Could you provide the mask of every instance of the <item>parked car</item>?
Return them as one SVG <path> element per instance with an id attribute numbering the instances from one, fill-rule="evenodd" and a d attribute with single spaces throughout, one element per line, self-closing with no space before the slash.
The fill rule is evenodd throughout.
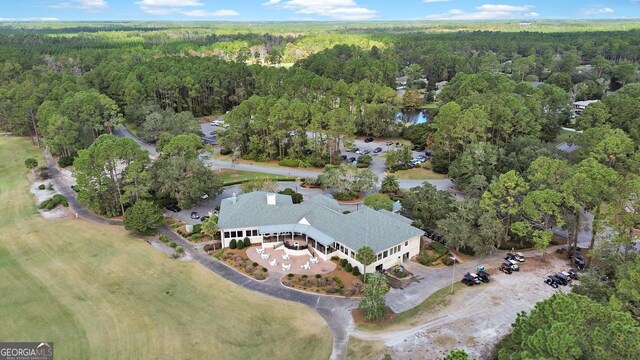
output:
<path id="1" fill-rule="evenodd" d="M 490 276 L 486 271 L 482 270 L 481 270 L 476 273 L 479 280 L 485 283 L 488 283 L 490 280 Z"/>
<path id="2" fill-rule="evenodd" d="M 192 219 L 199 219 L 200 217 L 198 213 L 196 212 L 191 212 L 190 217 Z"/>
<path id="3" fill-rule="evenodd" d="M 555 278 L 551 276 L 547 276 L 544 281 L 547 284 L 553 287 L 554 288 L 558 288 L 558 284 L 555 279 Z"/>
<path id="4" fill-rule="evenodd" d="M 210 196 L 206 193 L 203 193 L 201 196 L 201 199 L 206 199 Z"/>
<path id="5" fill-rule="evenodd" d="M 575 280 L 578 280 L 578 270 L 574 268 L 570 268 L 567 272 L 568 272 L 571 278 Z"/>
<path id="6" fill-rule="evenodd" d="M 173 204 L 166 206 L 166 209 L 173 212 L 177 213 L 181 211 L 181 208 L 174 204 Z"/>
<path id="7" fill-rule="evenodd" d="M 550 275 L 551 279 L 552 277 L 558 285 L 567 285 L 567 283 L 560 277 L 556 275 Z"/>
<path id="8" fill-rule="evenodd" d="M 416 145 L 412 146 L 411 150 L 414 151 L 423 151 L 425 148 L 425 146 L 421 145 Z"/>
<path id="9" fill-rule="evenodd" d="M 433 154 L 431 150 L 426 150 L 425 153 L 426 156 L 431 157 L 432 155 Z"/>
<path id="10" fill-rule="evenodd" d="M 214 126 L 220 126 L 221 124 L 222 123 L 218 120 L 215 120 L 211 122 L 211 125 Z"/>
<path id="11" fill-rule="evenodd" d="M 572 262 L 578 270 L 582 270 L 585 268 L 586 264 L 584 258 L 579 254 L 578 254 L 572 258 Z"/>
<path id="12" fill-rule="evenodd" d="M 209 219 L 210 217 L 206 215 L 201 217 L 200 216 L 200 221 L 203 222 Z"/>
<path id="13" fill-rule="evenodd" d="M 518 261 L 507 259 L 507 262 L 510 266 L 513 271 L 518 271 L 520 270 L 517 262 Z"/>
<path id="14" fill-rule="evenodd" d="M 382 152 L 382 148 L 380 147 L 378 147 L 374 149 L 373 152 L 374 153 L 378 153 Z"/>
<path id="15" fill-rule="evenodd" d="M 389 146 L 393 145 L 393 142 L 392 141 L 388 141 L 387 140 L 386 145 Z"/>
<path id="16" fill-rule="evenodd" d="M 506 274 L 512 274 L 513 270 L 511 268 L 510 264 L 506 263 L 502 263 L 499 269 L 499 270 L 505 273 Z"/>
<path id="17" fill-rule="evenodd" d="M 348 159 L 348 162 L 353 163 L 357 161 L 356 157 L 352 157 Z"/>
<path id="18" fill-rule="evenodd" d="M 577 255 L 580 255 L 581 249 L 580 247 L 577 247 L 575 251 L 575 253 L 573 249 L 574 248 L 570 248 L 567 253 L 567 257 L 570 259 Z"/>
<path id="19" fill-rule="evenodd" d="M 311 155 L 313 152 L 313 150 L 311 149 L 304 149 L 303 152 L 305 155 Z"/>
<path id="20" fill-rule="evenodd" d="M 476 274 L 473 274 L 468 272 L 464 275 L 462 280 L 461 281 L 468 286 L 470 286 L 480 284 L 481 281 L 478 278 Z"/>
<path id="21" fill-rule="evenodd" d="M 358 155 L 361 155 L 365 153 L 363 152 L 364 150 L 359 149 L 354 152 L 354 153 Z"/>
<path id="22" fill-rule="evenodd" d="M 559 272 L 555 274 L 555 276 L 559 281 L 560 284 L 564 286 L 568 285 L 571 281 L 571 280 L 568 273 L 565 275 L 564 273 L 560 272 Z"/>
<path id="23" fill-rule="evenodd" d="M 366 143 L 370 143 L 370 142 L 374 141 L 373 137 L 368 137 L 364 139 L 365 144 Z"/>
<path id="24" fill-rule="evenodd" d="M 353 153 L 357 153 L 359 150 L 359 148 L 358 147 L 354 147 L 349 150 L 349 151 Z"/>
<path id="25" fill-rule="evenodd" d="M 341 158 L 346 161 L 348 159 L 347 155 L 343 154 L 342 153 Z"/>
<path id="26" fill-rule="evenodd" d="M 514 260 L 518 262 L 524 262 L 525 260 L 524 255 L 521 253 L 507 253 L 505 257 L 506 260 Z"/>

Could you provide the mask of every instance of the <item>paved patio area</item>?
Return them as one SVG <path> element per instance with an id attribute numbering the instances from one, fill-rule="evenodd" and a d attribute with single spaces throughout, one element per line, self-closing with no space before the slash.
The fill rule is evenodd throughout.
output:
<path id="1" fill-rule="evenodd" d="M 319 262 L 315 264 L 310 263 L 310 255 L 292 256 L 287 261 L 281 257 L 285 254 L 283 246 L 275 250 L 272 248 L 265 248 L 264 253 L 269 255 L 269 259 L 262 259 L 260 254 L 256 251 L 261 245 L 249 247 L 246 251 L 247 256 L 253 261 L 258 263 L 268 269 L 271 274 L 286 274 L 290 273 L 311 275 L 328 273 L 336 269 L 336 264 L 331 261 L 324 261 L 320 258 L 318 258 Z M 287 271 L 282 271 L 282 263 L 287 264 L 291 264 L 291 269 Z M 308 262 L 311 267 L 307 270 L 302 268 L 302 265 Z M 276 259 L 277 265 L 271 267 L 270 262 L 272 259 Z"/>

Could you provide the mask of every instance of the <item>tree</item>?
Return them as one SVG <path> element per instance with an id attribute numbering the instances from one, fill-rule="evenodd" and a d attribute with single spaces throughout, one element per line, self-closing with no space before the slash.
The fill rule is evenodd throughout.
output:
<path id="1" fill-rule="evenodd" d="M 573 87 L 573 84 L 571 80 L 571 76 L 567 73 L 561 73 L 557 72 L 550 75 L 547 80 L 546 83 L 557 86 L 567 92 L 570 92 Z"/>
<path id="2" fill-rule="evenodd" d="M 536 190 L 543 190 L 548 189 L 557 191 L 561 191 L 562 186 L 569 176 L 570 167 L 565 159 L 553 159 L 545 156 L 541 156 L 531 163 L 526 172 L 526 177 L 529 182 L 531 189 Z"/>
<path id="3" fill-rule="evenodd" d="M 134 231 L 140 234 L 149 234 L 160 226 L 163 221 L 163 210 L 151 201 L 143 200 L 139 200 L 132 206 L 127 209 L 124 213 L 124 223 L 125 229 Z"/>
<path id="4" fill-rule="evenodd" d="M 171 156 L 182 156 L 188 158 L 196 158 L 198 154 L 199 150 L 203 148 L 203 143 L 201 137 L 195 134 L 189 133 L 191 134 L 183 134 L 177 135 L 171 138 L 168 143 L 159 149 L 164 155 Z"/>
<path id="5" fill-rule="evenodd" d="M 276 192 L 278 189 L 278 185 L 276 181 L 272 179 L 266 178 L 258 178 L 242 183 L 241 185 L 241 189 L 240 189 L 242 193 L 246 193 L 258 191 L 272 192 Z"/>
<path id="6" fill-rule="evenodd" d="M 366 196 L 364 201 L 364 205 L 368 206 L 376 210 L 384 209 L 392 212 L 394 203 L 387 195 L 379 193 L 374 193 Z"/>
<path id="7" fill-rule="evenodd" d="M 438 191 L 436 187 L 426 182 L 422 186 L 413 188 L 408 191 L 401 200 L 402 207 L 412 218 L 419 220 L 426 225 L 435 225 L 436 221 L 444 218 L 454 210 L 455 199 L 451 193 L 443 191 Z"/>
<path id="8" fill-rule="evenodd" d="M 278 192 L 280 194 L 287 195 L 291 196 L 293 204 L 298 204 L 302 202 L 303 200 L 303 195 L 300 193 L 294 191 L 294 190 L 290 188 L 286 188 L 282 191 Z"/>
<path id="9" fill-rule="evenodd" d="M 203 222 L 201 228 L 201 233 L 210 236 L 214 238 L 218 231 L 219 230 L 217 222 L 217 217 L 213 216 Z"/>
<path id="10" fill-rule="evenodd" d="M 461 155 L 452 162 L 449 168 L 449 174 L 453 182 L 466 194 L 470 196 L 477 197 L 481 196 L 491 181 L 498 175 L 497 170 L 498 163 L 503 154 L 503 150 L 492 144 L 484 142 L 470 144 Z"/>
<path id="11" fill-rule="evenodd" d="M 366 283 L 366 275 L 367 277 L 366 267 L 368 266 L 376 260 L 376 255 L 372 248 L 368 246 L 364 245 L 359 248 L 356 254 L 356 260 L 362 264 L 363 264 L 364 270 L 363 268 L 364 279 Z"/>
<path id="12" fill-rule="evenodd" d="M 543 260 L 544 262 L 546 252 L 545 251 L 551 241 L 553 234 L 551 230 L 552 220 L 555 220 L 556 226 L 563 226 L 564 222 L 560 208 L 563 204 L 563 197 L 561 193 L 555 190 L 549 189 L 539 190 L 529 192 L 524 198 L 522 202 L 522 211 L 526 218 L 533 221 L 533 241 L 535 248 L 543 252 Z"/>
<path id="13" fill-rule="evenodd" d="M 412 160 L 412 154 L 410 148 L 407 146 L 401 146 L 397 148 L 390 150 L 386 153 L 385 165 L 389 168 L 391 168 L 399 164 L 404 164 Z"/>
<path id="14" fill-rule="evenodd" d="M 38 161 L 34 158 L 27 158 L 24 162 L 26 168 L 30 170 L 31 170 L 37 167 L 38 165 Z"/>
<path id="15" fill-rule="evenodd" d="M 449 352 L 447 354 L 443 359 L 444 360 L 473 360 L 466 352 L 466 351 L 459 349 L 454 349 L 456 350 L 452 350 Z"/>
<path id="16" fill-rule="evenodd" d="M 640 358 L 640 329 L 629 314 L 616 311 L 612 307 L 600 304 L 582 295 L 557 293 L 551 297 L 536 304 L 530 314 L 519 313 L 514 323 L 512 333 L 505 338 L 498 347 L 498 359 L 606 359 L 610 358 L 621 359 Z"/>
<path id="17" fill-rule="evenodd" d="M 400 190 L 400 187 L 398 179 L 393 175 L 388 174 L 382 179 L 381 186 L 381 192 L 386 193 L 395 193 Z"/>
<path id="18" fill-rule="evenodd" d="M 403 96 L 403 103 L 404 107 L 411 108 L 416 108 L 421 106 L 423 101 L 422 97 L 418 90 L 414 90 L 412 89 L 406 91 Z"/>
<path id="19" fill-rule="evenodd" d="M 112 216 L 124 213 L 124 205 L 130 201 L 124 197 L 125 176 L 131 164 L 140 163 L 138 171 L 144 171 L 146 165 L 149 161 L 148 153 L 140 149 L 139 145 L 132 139 L 117 137 L 105 134 L 100 136 L 89 148 L 79 151 L 74 163 L 74 174 L 77 180 L 78 199 L 80 203 L 101 214 Z"/>
<path id="20" fill-rule="evenodd" d="M 514 171 L 510 171 L 499 176 L 497 181 L 492 182 L 489 186 L 486 192 L 482 195 L 481 206 L 484 210 L 492 213 L 501 218 L 504 216 L 505 228 L 505 233 L 504 237 L 506 238 L 513 218 L 520 210 L 520 202 L 529 189 L 527 184 L 523 178 Z"/>
<path id="21" fill-rule="evenodd" d="M 363 311 L 366 319 L 369 320 L 379 321 L 384 317 L 386 310 L 385 296 L 386 278 L 382 273 L 375 273 L 366 277 L 367 279 L 363 292 L 363 296 L 359 303 L 358 308 Z"/>
<path id="22" fill-rule="evenodd" d="M 355 164 L 349 164 L 343 163 L 339 165 L 326 165 L 323 173 L 317 177 L 323 189 L 332 188 L 341 194 L 359 194 L 374 188 L 378 179 L 376 175 L 369 169 L 359 170 Z"/>

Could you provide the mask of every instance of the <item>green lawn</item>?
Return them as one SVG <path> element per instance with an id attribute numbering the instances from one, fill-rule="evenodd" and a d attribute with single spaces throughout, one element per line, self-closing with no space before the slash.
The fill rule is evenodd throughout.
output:
<path id="1" fill-rule="evenodd" d="M 561 129 L 559 134 L 558 135 L 553 141 L 552 143 L 556 145 L 561 143 L 567 141 L 577 138 L 577 133 L 575 132 L 570 131 L 562 129 Z"/>
<path id="2" fill-rule="evenodd" d="M 331 333 L 319 315 L 303 305 L 279 300 L 246 290 L 227 281 L 194 262 L 175 261 L 119 227 L 95 224 L 84 220 L 46 220 L 37 214 L 23 162 L 30 155 L 43 159 L 27 140 L 0 137 L 0 201 L 4 204 L 0 209 L 0 279 L 0 317 L 2 321 L 0 337 L 3 341 L 53 341 L 58 359 L 243 359 L 247 358 L 264 359 L 285 357 L 295 359 L 327 359 L 331 351 Z"/>
<path id="3" fill-rule="evenodd" d="M 392 174 L 399 179 L 414 180 L 425 180 L 444 179 L 447 177 L 443 174 L 439 174 L 431 170 L 422 168 L 419 167 L 406 170 L 399 170 Z"/>
<path id="4" fill-rule="evenodd" d="M 376 341 L 369 341 L 358 339 L 359 338 L 350 337 L 349 339 L 347 355 L 345 360 L 371 360 L 380 359 L 383 354 L 384 348 L 384 344 L 380 342 Z"/>
<path id="5" fill-rule="evenodd" d="M 226 169 L 215 170 L 215 174 L 218 175 L 225 184 L 232 182 L 248 180 L 260 178 L 261 179 L 265 178 L 277 180 L 282 181 L 292 180 L 294 178 L 285 176 L 273 174 L 257 172 L 244 171 L 240 170 Z"/>
<path id="6" fill-rule="evenodd" d="M 379 325 L 373 324 L 362 324 L 358 326 L 360 329 L 373 331 L 390 330 L 397 330 L 414 326 L 424 322 L 425 318 L 430 315 L 432 311 L 446 304 L 451 296 L 455 296 L 456 293 L 462 289 L 466 288 L 466 285 L 460 282 L 454 282 L 454 293 L 451 295 L 451 286 L 447 286 L 437 291 L 430 296 L 417 306 L 408 310 L 398 314 L 396 318 L 391 322 Z"/>

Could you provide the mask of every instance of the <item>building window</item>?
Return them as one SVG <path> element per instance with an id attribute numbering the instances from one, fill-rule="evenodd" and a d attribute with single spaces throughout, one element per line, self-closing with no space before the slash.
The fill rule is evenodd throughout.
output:
<path id="1" fill-rule="evenodd" d="M 252 236 L 258 236 L 258 230 L 252 230 Z"/>
<path id="2" fill-rule="evenodd" d="M 408 243 L 410 242 L 406 241 L 405 242 L 405 246 L 408 246 Z"/>
<path id="3" fill-rule="evenodd" d="M 228 232 L 224 232 L 224 236 L 225 238 L 229 238 L 230 237 L 230 233 Z"/>
<path id="4" fill-rule="evenodd" d="M 381 255 L 383 254 L 379 253 L 377 255 L 377 259 L 378 261 L 381 260 L 382 256 Z"/>
<path id="5" fill-rule="evenodd" d="M 238 230 L 237 237 L 243 237 L 243 232 L 241 229 L 239 232 Z"/>
<path id="6" fill-rule="evenodd" d="M 231 237 L 233 238 L 237 237 L 237 232 L 235 231 L 231 231 Z"/>
<path id="7" fill-rule="evenodd" d="M 388 256 L 388 252 L 386 249 L 383 253 L 383 258 L 386 258 Z"/>
<path id="8" fill-rule="evenodd" d="M 352 251 L 350 252 L 351 256 L 350 254 L 351 258 L 355 258 L 355 253 Z"/>
<path id="9" fill-rule="evenodd" d="M 401 249 L 401 245 L 398 245 L 396 248 L 396 252 L 399 252 Z"/>

